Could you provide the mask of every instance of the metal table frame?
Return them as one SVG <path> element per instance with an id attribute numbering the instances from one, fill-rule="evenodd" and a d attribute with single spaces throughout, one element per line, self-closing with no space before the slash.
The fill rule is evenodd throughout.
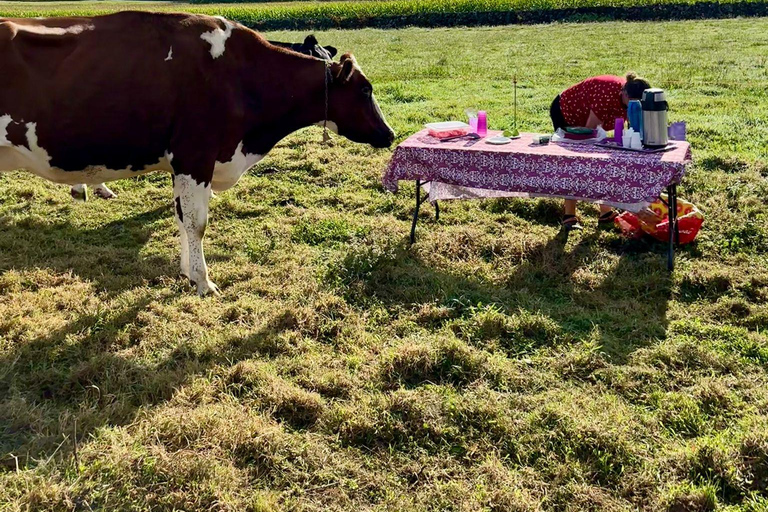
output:
<path id="1" fill-rule="evenodd" d="M 669 271 L 674 270 L 674 251 L 679 242 L 679 229 L 677 215 L 677 183 L 667 186 L 669 218 L 669 241 L 667 266 Z M 421 196 L 421 186 L 431 182 L 427 181 L 415 180 L 416 187 L 415 194 L 416 203 L 410 233 L 410 244 L 414 244 L 416 239 L 416 228 L 421 205 L 429 199 L 429 194 L 425 195 L 423 199 Z M 434 202 L 436 214 L 434 220 L 439 221 L 440 212 L 438 201 Z"/>

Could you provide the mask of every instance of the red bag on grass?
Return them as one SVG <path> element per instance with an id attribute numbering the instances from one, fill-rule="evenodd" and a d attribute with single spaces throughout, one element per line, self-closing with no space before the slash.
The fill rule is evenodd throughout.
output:
<path id="1" fill-rule="evenodd" d="M 647 234 L 661 241 L 669 241 L 669 224 L 667 200 L 667 196 L 663 193 L 660 198 L 650 205 L 647 211 L 638 215 L 630 212 L 624 212 L 615 219 L 615 223 L 621 230 L 624 235 L 630 238 L 639 238 Z M 677 203 L 677 215 L 680 245 L 692 242 L 699 232 L 704 220 L 702 213 L 692 203 L 678 198 Z"/>

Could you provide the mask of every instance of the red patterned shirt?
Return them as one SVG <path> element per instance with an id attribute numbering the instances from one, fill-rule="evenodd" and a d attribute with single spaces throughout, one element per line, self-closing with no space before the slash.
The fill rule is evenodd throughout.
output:
<path id="1" fill-rule="evenodd" d="M 568 126 L 581 127 L 586 126 L 590 110 L 602 121 L 604 129 L 609 130 L 613 129 L 615 118 L 627 118 L 627 110 L 621 99 L 621 92 L 626 82 L 624 78 L 610 75 L 604 75 L 587 79 L 571 87 L 563 92 L 560 97 L 560 104 L 563 115 Z"/>

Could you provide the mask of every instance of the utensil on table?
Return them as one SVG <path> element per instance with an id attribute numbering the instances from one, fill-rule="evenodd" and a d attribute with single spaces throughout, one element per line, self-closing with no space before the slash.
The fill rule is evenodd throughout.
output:
<path id="1" fill-rule="evenodd" d="M 482 139 L 481 138 L 478 134 L 474 133 L 466 133 L 468 134 L 448 138 L 440 139 L 440 142 L 448 142 L 457 140 L 461 139 L 474 140 Z"/>

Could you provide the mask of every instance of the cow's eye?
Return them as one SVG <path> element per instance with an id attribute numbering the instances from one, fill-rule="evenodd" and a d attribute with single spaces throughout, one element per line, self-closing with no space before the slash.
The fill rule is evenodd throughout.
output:
<path id="1" fill-rule="evenodd" d="M 371 96 L 373 91 L 372 92 L 372 87 L 368 86 L 364 86 L 362 89 L 362 93 L 366 96 Z"/>

